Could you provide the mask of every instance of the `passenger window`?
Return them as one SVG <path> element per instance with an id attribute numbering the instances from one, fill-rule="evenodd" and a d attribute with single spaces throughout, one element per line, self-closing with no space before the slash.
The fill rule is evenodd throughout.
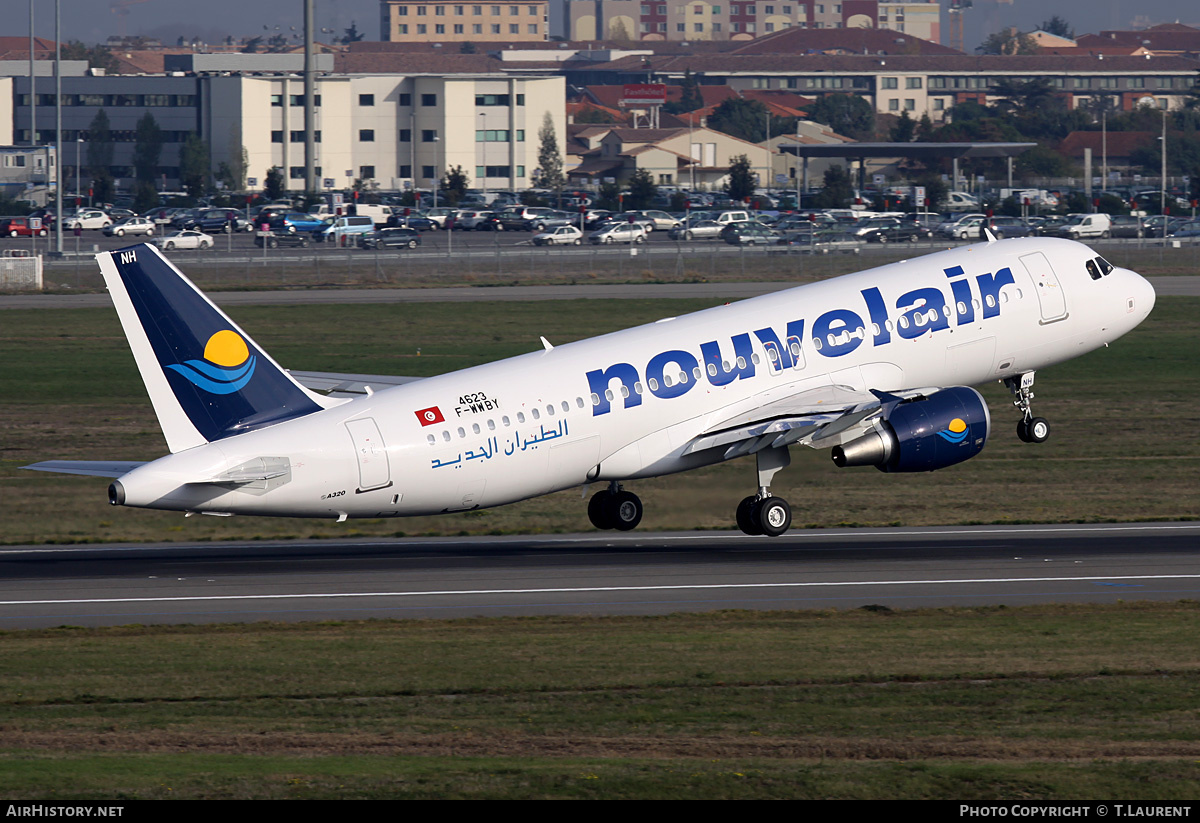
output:
<path id="1" fill-rule="evenodd" d="M 1102 276 L 1093 260 L 1087 260 L 1085 265 L 1092 280 L 1099 280 Z"/>

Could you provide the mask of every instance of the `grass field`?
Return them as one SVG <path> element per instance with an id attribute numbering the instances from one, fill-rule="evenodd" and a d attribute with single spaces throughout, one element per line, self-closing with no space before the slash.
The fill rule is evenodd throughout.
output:
<path id="1" fill-rule="evenodd" d="M 1195 704 L 1200 606 L 1184 603 L 905 611 L 739 612 L 661 617 L 493 619 L 164 628 L 64 629 L 0 633 L 5 655 L 0 704 L 0 797 L 52 800 L 162 798 L 868 798 L 1181 800 L 1200 793 L 1200 717 Z"/>
<path id="2" fill-rule="evenodd" d="M 688 615 L 635 618 L 547 618 L 56 630 L 0 632 L 0 798 L 41 800 L 168 798 L 861 798 L 1189 800 L 1200 792 L 1200 716 L 1196 708 L 1200 608 L 1194 603 L 1099 606 Z M 1165 298 L 1146 323 L 1111 347 L 1039 374 L 1037 410 L 1055 426 L 1051 441 L 1038 447 L 1018 443 L 1006 392 L 986 387 L 998 433 L 980 457 L 942 472 L 903 477 L 834 468 L 825 453 L 800 449 L 773 489 L 793 500 L 797 526 L 1176 519 L 1197 517 L 1200 298 Z M 20 472 L 17 466 L 43 459 L 148 459 L 166 449 L 112 310 L 4 311 L 1 335 L 0 539 L 8 543 L 265 538 L 433 533 L 574 531 L 588 528 L 577 491 L 468 515 L 395 521 L 312 522 L 258 518 L 193 518 L 107 506 L 104 480 Z M 236 309 L 234 318 L 285 366 L 317 370 L 428 375 L 535 349 L 539 333 L 559 343 L 702 306 L 676 301 L 577 301 L 552 304 L 357 306 Z M 732 528 L 732 506 L 753 484 L 753 461 L 632 485 L 647 503 L 644 528 Z"/>
<path id="3" fill-rule="evenodd" d="M 1146 323 L 1111 346 L 1039 374 L 1035 409 L 1055 427 L 1050 441 L 1039 446 L 1021 444 L 1013 432 L 1017 415 L 1003 386 L 983 386 L 993 412 L 995 435 L 980 457 L 932 475 L 887 475 L 870 469 L 837 470 L 824 452 L 795 448 L 793 465 L 778 476 L 772 490 L 792 500 L 796 526 L 1160 520 L 1196 517 L 1200 446 L 1194 436 L 1200 392 L 1200 299 L 1162 298 Z M 589 529 L 579 491 L 568 491 L 503 508 L 435 518 L 333 522 L 251 518 L 205 518 L 110 507 L 104 480 L 19 471 L 18 466 L 46 459 L 149 459 L 165 453 L 165 445 L 113 312 L 108 309 L 5 311 L 0 339 L 0 384 L 9 387 L 0 414 L 0 486 L 6 503 L 0 510 L 0 540 L 9 543 L 303 538 L 362 535 L 568 532 Z M 559 343 L 702 307 L 701 302 L 620 300 L 543 303 L 451 304 L 238 308 L 235 319 L 285 366 L 312 370 L 429 375 L 536 349 L 538 334 Z M 754 460 L 745 458 L 688 474 L 631 484 L 647 505 L 642 529 L 733 528 L 732 507 L 754 486 Z"/>

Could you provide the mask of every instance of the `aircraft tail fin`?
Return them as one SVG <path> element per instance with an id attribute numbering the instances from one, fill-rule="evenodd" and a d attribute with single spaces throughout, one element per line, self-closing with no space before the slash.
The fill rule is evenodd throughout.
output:
<path id="1" fill-rule="evenodd" d="M 172 453 L 304 415 L 337 404 L 302 387 L 153 246 L 143 244 L 97 255 L 97 259 L 169 447 Z"/>

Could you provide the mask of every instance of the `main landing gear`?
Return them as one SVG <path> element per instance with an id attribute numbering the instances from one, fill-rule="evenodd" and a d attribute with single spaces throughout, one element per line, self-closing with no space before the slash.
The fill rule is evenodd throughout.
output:
<path id="1" fill-rule="evenodd" d="M 1029 372 L 1015 377 L 1005 378 L 1004 383 L 1015 397 L 1013 405 L 1021 411 L 1022 418 L 1017 425 L 1017 435 L 1022 442 L 1041 443 L 1048 439 L 1050 430 L 1048 422 L 1045 418 L 1032 416 L 1031 403 L 1035 396 L 1032 391 L 1035 377 L 1035 372 Z"/>
<path id="2" fill-rule="evenodd" d="M 589 502 L 588 509 L 589 520 L 598 529 L 615 529 L 621 531 L 633 530 L 639 523 L 643 515 L 643 506 L 641 500 L 635 494 L 623 490 L 616 481 L 611 481 L 607 490 L 596 493 Z"/>
<path id="3" fill-rule="evenodd" d="M 736 510 L 736 521 L 739 528 L 748 535 L 781 536 L 791 527 L 790 507 L 785 499 L 770 495 L 769 486 L 775 474 L 790 463 L 790 455 L 786 446 L 778 448 L 766 448 L 756 453 L 759 493 L 742 499 Z"/>

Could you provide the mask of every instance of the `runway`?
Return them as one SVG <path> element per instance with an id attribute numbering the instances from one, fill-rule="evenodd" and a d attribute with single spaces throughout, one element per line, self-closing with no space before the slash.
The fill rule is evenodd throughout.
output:
<path id="1" fill-rule="evenodd" d="M 726 609 L 854 609 L 867 606 L 900 609 L 940 606 L 1200 599 L 1200 523 L 974 527 L 794 531 L 779 539 L 749 538 L 734 532 L 650 533 L 259 543 L 62 547 L 11 547 L 0 549 L 0 628 L 389 618 L 412 619 L 537 615 L 642 615 Z"/>

